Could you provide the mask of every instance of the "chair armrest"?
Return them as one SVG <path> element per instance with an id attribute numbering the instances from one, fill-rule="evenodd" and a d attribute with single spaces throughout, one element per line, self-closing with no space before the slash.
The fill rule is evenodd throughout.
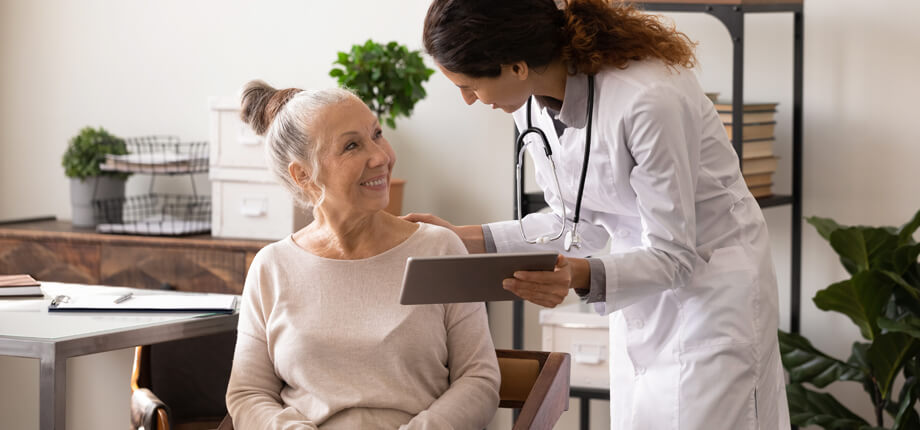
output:
<path id="1" fill-rule="evenodd" d="M 151 430 L 156 429 L 169 429 L 169 407 L 163 402 L 152 392 L 148 389 L 144 388 L 139 388 L 132 392 L 130 413 L 132 429 L 137 429 L 142 428 Z"/>
<path id="2" fill-rule="evenodd" d="M 570 375 L 570 355 L 566 353 L 550 352 L 542 366 L 539 374 L 522 408 L 513 428 L 517 430 L 521 429 L 548 430 L 552 429 L 564 411 L 568 410 L 570 391 L 569 379 Z"/>
<path id="3" fill-rule="evenodd" d="M 227 414 L 220 423 L 217 429 L 218 430 L 234 430 L 234 428 L 231 416 Z"/>

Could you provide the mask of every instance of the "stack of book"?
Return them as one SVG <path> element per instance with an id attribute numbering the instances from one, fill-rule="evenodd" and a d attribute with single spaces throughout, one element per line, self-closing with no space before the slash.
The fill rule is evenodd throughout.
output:
<path id="1" fill-rule="evenodd" d="M 759 198 L 772 196 L 773 174 L 777 167 L 778 163 L 773 150 L 775 126 L 775 115 L 777 103 L 745 103 L 743 107 L 742 124 L 742 173 L 747 185 L 754 197 Z M 714 104 L 731 141 L 733 133 L 732 102 L 715 102 Z"/>

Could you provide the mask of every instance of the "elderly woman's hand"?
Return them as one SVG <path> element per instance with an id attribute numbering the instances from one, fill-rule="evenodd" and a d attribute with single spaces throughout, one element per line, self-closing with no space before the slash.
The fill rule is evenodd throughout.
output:
<path id="1" fill-rule="evenodd" d="M 412 222 L 422 222 L 439 226 L 444 227 L 451 230 L 461 238 L 469 253 L 485 253 L 484 239 L 481 225 L 476 225 L 456 226 L 441 218 L 431 214 L 410 213 L 401 217 L 403 219 Z"/>

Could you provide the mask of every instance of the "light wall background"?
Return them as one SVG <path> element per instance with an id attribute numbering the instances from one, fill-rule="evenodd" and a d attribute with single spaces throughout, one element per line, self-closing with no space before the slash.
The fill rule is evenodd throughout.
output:
<path id="1" fill-rule="evenodd" d="M 416 49 L 421 47 L 421 24 L 429 1 L 227 1 L 1 0 L 0 5 L 0 220 L 50 215 L 69 219 L 68 184 L 59 162 L 68 140 L 84 125 L 103 126 L 118 135 L 175 134 L 186 140 L 208 139 L 208 96 L 232 96 L 248 79 L 261 78 L 279 87 L 318 87 L 335 85 L 327 74 L 336 52 L 371 38 L 380 41 L 395 40 Z M 804 215 L 830 216 L 845 224 L 901 225 L 920 207 L 918 160 L 920 156 L 920 129 L 916 125 L 920 87 L 915 77 L 920 67 L 920 34 L 915 29 L 920 3 L 902 0 L 805 0 Z M 479 104 L 467 108 L 453 85 L 437 72 L 426 86 L 430 95 L 417 105 L 414 116 L 387 133 L 399 157 L 395 175 L 408 180 L 403 210 L 438 214 L 457 224 L 490 222 L 510 217 L 512 205 L 512 122 L 509 116 Z M 775 179 L 778 192 L 789 192 L 792 79 L 792 18 L 790 14 L 749 15 L 746 22 L 746 101 L 779 101 L 777 137 L 781 165 Z M 845 359 L 858 333 L 846 317 L 817 310 L 810 300 L 816 291 L 845 276 L 829 246 L 806 224 L 803 237 L 802 330 L 818 348 Z M 726 30 L 712 17 L 689 14 L 667 14 L 698 44 L 699 74 L 704 88 L 730 98 L 731 46 Z M 0 360 L 0 417 L 14 417 L 23 429 L 37 426 L 37 390 L 17 392 L 12 386 L 37 386 L 37 366 L 14 358 Z M 128 415 L 115 416 L 127 407 L 126 380 L 96 366 L 78 365 L 88 381 L 107 383 L 116 394 L 83 405 L 95 413 L 71 422 L 75 428 L 121 428 Z M 766 209 L 780 284 L 782 322 L 787 329 L 791 215 L 788 207 Z M 871 411 L 859 385 L 838 383 L 829 390 L 868 418 Z M 510 347 L 510 306 L 495 305 L 490 315 L 498 347 Z M 529 304 L 526 311 L 525 348 L 540 349 L 539 309 Z M 93 356 L 107 367 L 130 366 L 130 353 L 120 351 Z M 606 426 L 606 402 L 592 402 L 594 428 Z M 578 404 L 575 400 L 558 428 L 576 428 Z M 145 187 L 145 178 L 133 178 L 128 190 Z M 493 428 L 505 428 L 509 417 L 501 416 Z M 67 383 L 72 390 L 81 390 L 81 382 Z"/>

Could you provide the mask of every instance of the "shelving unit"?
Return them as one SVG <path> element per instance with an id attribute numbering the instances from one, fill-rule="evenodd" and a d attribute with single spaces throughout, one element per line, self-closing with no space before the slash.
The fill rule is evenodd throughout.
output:
<path id="1" fill-rule="evenodd" d="M 800 304 L 802 209 L 802 190 L 803 46 L 804 29 L 803 0 L 712 0 L 707 2 L 671 0 L 643 0 L 635 3 L 649 12 L 678 12 L 705 13 L 713 16 L 725 25 L 731 37 L 733 48 L 732 89 L 732 124 L 742 124 L 744 93 L 744 47 L 745 15 L 751 13 L 792 13 L 794 18 L 792 144 L 791 158 L 792 168 L 792 192 L 787 195 L 777 195 L 757 200 L 762 208 L 790 205 L 792 222 L 790 281 L 790 331 L 797 334 L 800 329 Z M 589 429 L 589 403 L 591 399 L 609 399 L 609 390 L 603 390 L 572 387 L 571 395 L 580 399 L 580 429 Z M 522 301 L 515 301 L 513 307 L 513 348 L 523 349 L 523 330 L 524 308 Z M 526 193 L 522 198 L 522 212 L 526 214 L 537 211 L 546 206 L 542 193 Z M 742 137 L 743 127 L 733 127 L 731 139 L 740 161 L 742 158 Z M 515 202 L 513 217 L 517 216 L 517 207 Z"/>
<path id="2" fill-rule="evenodd" d="M 93 200 L 94 212 L 98 224 L 95 229 L 101 233 L 151 235 L 156 236 L 178 236 L 210 232 L 211 204 L 210 196 L 198 194 L 193 175 L 208 172 L 208 142 L 181 142 L 176 136 L 144 136 L 126 139 L 127 155 L 107 155 L 105 162 L 99 167 L 105 171 L 148 175 L 150 179 L 147 194 L 115 199 Z M 154 193 L 154 182 L 159 175 L 174 176 L 181 175 L 189 178 L 192 195 Z"/>

